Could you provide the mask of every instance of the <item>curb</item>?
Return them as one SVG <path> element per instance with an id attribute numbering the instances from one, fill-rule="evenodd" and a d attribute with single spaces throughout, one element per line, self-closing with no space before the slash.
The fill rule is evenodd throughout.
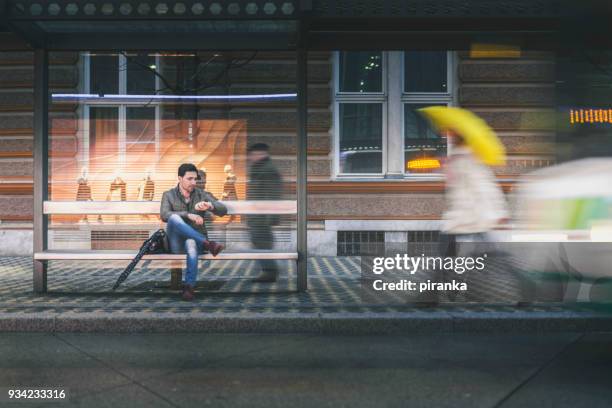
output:
<path id="1" fill-rule="evenodd" d="M 448 333 L 506 333 L 591 332 L 612 331 L 612 314 L 571 312 L 436 312 L 358 313 L 225 313 L 221 314 L 187 313 L 180 315 L 173 313 L 123 313 L 119 316 L 115 314 L 87 313 L 20 313 L 0 314 L 0 332 L 129 333 L 202 333 L 282 333 L 364 335 L 371 334 Z"/>

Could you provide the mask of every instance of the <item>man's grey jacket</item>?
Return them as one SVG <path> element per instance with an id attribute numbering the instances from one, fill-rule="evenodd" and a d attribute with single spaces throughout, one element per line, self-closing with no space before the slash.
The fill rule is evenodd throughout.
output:
<path id="1" fill-rule="evenodd" d="M 194 207 L 198 203 L 202 201 L 208 201 L 214 206 L 212 213 L 218 216 L 223 216 L 227 214 L 227 208 L 210 193 L 199 188 L 195 187 L 191 194 L 189 203 L 186 202 L 182 194 L 178 185 L 176 187 L 163 193 L 160 209 L 160 216 L 162 221 L 167 222 L 170 216 L 174 214 L 178 214 L 190 225 L 200 233 L 207 235 L 207 231 L 205 223 L 198 225 L 189 220 L 188 214 L 194 214 L 199 215 L 205 219 L 205 215 L 207 211 L 196 211 Z"/>

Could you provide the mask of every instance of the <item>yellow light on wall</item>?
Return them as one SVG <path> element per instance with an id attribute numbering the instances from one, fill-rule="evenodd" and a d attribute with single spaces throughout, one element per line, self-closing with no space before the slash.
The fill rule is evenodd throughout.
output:
<path id="1" fill-rule="evenodd" d="M 587 123 L 612 123 L 612 109 L 570 109 L 569 114 L 569 121 L 571 125 Z"/>
<path id="2" fill-rule="evenodd" d="M 427 170 L 440 168 L 440 160 L 433 158 L 422 158 L 418 159 L 409 160 L 406 164 L 406 168 L 409 170 Z"/>
<path id="3" fill-rule="evenodd" d="M 470 58 L 521 58 L 521 50 L 519 46 L 507 44 L 499 44 L 475 43 L 471 45 L 470 54 Z"/>

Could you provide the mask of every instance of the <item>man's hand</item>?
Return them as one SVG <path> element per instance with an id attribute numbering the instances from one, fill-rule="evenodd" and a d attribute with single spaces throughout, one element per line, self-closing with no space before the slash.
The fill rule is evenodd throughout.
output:
<path id="1" fill-rule="evenodd" d="M 203 225 L 204 221 L 204 219 L 200 216 L 196 214 L 188 214 L 188 218 L 197 225 Z"/>
<path id="2" fill-rule="evenodd" d="M 202 202 L 198 202 L 194 207 L 196 211 L 204 211 L 211 210 L 215 207 L 209 202 L 205 201 L 200 201 Z"/>

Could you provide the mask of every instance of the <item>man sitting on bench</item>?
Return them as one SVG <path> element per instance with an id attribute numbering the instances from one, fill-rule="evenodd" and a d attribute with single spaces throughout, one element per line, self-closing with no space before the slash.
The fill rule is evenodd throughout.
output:
<path id="1" fill-rule="evenodd" d="M 186 163 L 179 166 L 178 171 L 178 183 L 176 187 L 163 193 L 160 209 L 160 217 L 167 225 L 166 229 L 171 253 L 187 253 L 187 265 L 182 295 L 183 299 L 189 301 L 194 300 L 194 288 L 196 283 L 198 270 L 198 255 L 206 251 L 210 252 L 214 257 L 223 250 L 224 246 L 214 241 L 208 240 L 206 226 L 204 220 L 205 212 L 209 211 L 218 216 L 224 216 L 227 212 L 227 208 L 210 193 L 196 187 L 198 172 L 197 168 L 192 163 Z"/>

